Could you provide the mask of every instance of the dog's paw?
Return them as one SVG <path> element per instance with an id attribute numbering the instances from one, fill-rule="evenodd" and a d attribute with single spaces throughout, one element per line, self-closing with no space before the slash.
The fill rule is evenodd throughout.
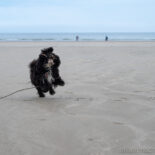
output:
<path id="1" fill-rule="evenodd" d="M 42 97 L 42 98 L 46 96 L 42 93 L 38 95 L 40 96 L 38 97 Z"/>
<path id="2" fill-rule="evenodd" d="M 65 82 L 60 78 L 58 79 L 56 79 L 53 83 L 55 87 L 59 85 L 60 86 L 64 86 L 65 84 Z"/>
<path id="3" fill-rule="evenodd" d="M 65 84 L 65 82 L 61 79 L 60 78 L 59 84 L 60 86 L 64 86 Z"/>
<path id="4" fill-rule="evenodd" d="M 49 90 L 50 95 L 54 95 L 55 93 L 56 92 L 52 89 Z"/>

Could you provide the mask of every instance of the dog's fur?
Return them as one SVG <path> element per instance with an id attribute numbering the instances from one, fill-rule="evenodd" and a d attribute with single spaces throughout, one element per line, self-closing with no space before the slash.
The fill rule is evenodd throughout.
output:
<path id="1" fill-rule="evenodd" d="M 61 78 L 59 74 L 59 67 L 61 62 L 59 56 L 53 53 L 53 49 L 54 48 L 51 47 L 41 50 L 41 54 L 40 54 L 38 59 L 31 62 L 29 66 L 30 68 L 30 76 L 31 82 L 36 88 L 40 97 L 45 97 L 45 93 L 49 91 L 50 94 L 53 95 L 55 94 L 54 88 L 59 85 L 60 86 L 64 86 L 65 83 L 64 82 Z M 51 76 L 51 80 L 50 78 Z"/>

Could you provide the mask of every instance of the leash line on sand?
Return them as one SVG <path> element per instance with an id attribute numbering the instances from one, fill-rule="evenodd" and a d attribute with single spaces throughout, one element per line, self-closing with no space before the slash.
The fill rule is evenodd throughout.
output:
<path id="1" fill-rule="evenodd" d="M 7 95 L 0 97 L 0 100 L 8 97 L 14 94 L 22 91 L 32 89 L 36 87 L 29 87 L 31 88 L 26 88 L 18 90 Z"/>

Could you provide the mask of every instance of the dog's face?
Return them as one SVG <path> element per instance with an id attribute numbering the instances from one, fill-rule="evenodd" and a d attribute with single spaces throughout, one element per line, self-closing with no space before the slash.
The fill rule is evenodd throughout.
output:
<path id="1" fill-rule="evenodd" d="M 47 58 L 51 58 L 52 57 L 53 49 L 54 48 L 50 47 L 49 48 L 41 50 L 41 54 L 44 55 L 46 55 Z"/>
<path id="2" fill-rule="evenodd" d="M 48 57 L 44 54 L 40 54 L 39 59 L 40 64 L 47 70 L 51 70 L 50 69 L 54 64 L 54 60 L 52 56 Z"/>
<path id="3" fill-rule="evenodd" d="M 43 65 L 46 69 L 50 69 L 54 64 L 54 60 L 55 58 L 53 54 L 53 49 L 54 48 L 51 47 L 41 50 L 41 54 L 40 55 L 42 59 L 41 59 L 43 63 Z"/>
<path id="4" fill-rule="evenodd" d="M 48 58 L 44 66 L 46 68 L 51 68 L 54 64 L 54 60 L 52 58 Z"/>

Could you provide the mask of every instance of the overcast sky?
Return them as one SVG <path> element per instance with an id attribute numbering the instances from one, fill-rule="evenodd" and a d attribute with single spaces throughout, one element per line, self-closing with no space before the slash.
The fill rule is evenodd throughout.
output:
<path id="1" fill-rule="evenodd" d="M 23 0 L 0 0 L 0 32 L 155 32 L 155 0 Z"/>

